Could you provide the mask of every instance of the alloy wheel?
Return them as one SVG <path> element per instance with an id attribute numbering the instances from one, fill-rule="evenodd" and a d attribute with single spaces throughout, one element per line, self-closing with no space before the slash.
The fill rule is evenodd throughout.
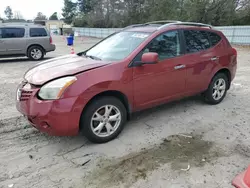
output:
<path id="1" fill-rule="evenodd" d="M 226 90 L 226 81 L 222 78 L 219 79 L 214 82 L 214 83 L 212 95 L 214 100 L 218 101 L 219 100 L 222 98 Z"/>
<path id="2" fill-rule="evenodd" d="M 33 48 L 35 49 L 32 49 L 31 53 L 31 57 L 36 60 L 40 59 L 42 56 L 42 51 L 39 49 Z"/>
<path id="3" fill-rule="evenodd" d="M 113 134 L 119 127 L 121 123 L 121 113 L 118 108 L 112 105 L 107 105 L 100 107 L 93 115 L 91 119 L 91 129 L 96 136 L 101 137 L 107 137 Z"/>

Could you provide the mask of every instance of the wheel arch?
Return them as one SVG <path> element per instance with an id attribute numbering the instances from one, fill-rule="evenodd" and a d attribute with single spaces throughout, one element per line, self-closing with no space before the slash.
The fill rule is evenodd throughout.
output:
<path id="1" fill-rule="evenodd" d="M 29 45 L 26 51 L 27 56 L 29 56 L 29 54 L 28 53 L 30 48 L 36 46 L 40 47 L 43 51 L 45 54 L 46 52 L 43 46 L 39 44 L 32 44 L 30 45 Z"/>
<path id="2" fill-rule="evenodd" d="M 228 79 L 228 82 L 229 84 L 227 89 L 230 89 L 231 83 L 231 74 L 230 70 L 226 68 L 221 68 L 223 69 L 218 70 L 214 75 L 211 80 L 213 79 L 213 77 L 220 73 L 222 73 L 226 75 Z"/>
<path id="3" fill-rule="evenodd" d="M 93 101 L 97 99 L 97 98 L 106 97 L 104 96 L 109 97 L 114 97 L 118 99 L 122 102 L 125 107 L 127 112 L 127 116 L 128 120 L 130 119 L 132 110 L 132 106 L 131 106 L 129 101 L 126 95 L 123 93 L 119 91 L 115 90 L 107 90 L 109 91 L 104 91 L 100 93 L 97 94 L 90 99 L 85 106 L 82 111 L 82 115 L 88 107 L 92 102 Z M 81 125 L 81 117 L 80 120 L 79 125 Z M 81 130 L 81 127 L 80 128 Z"/>

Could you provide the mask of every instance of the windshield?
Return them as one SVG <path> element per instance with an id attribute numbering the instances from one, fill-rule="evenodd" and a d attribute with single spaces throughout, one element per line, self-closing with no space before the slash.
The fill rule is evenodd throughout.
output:
<path id="1" fill-rule="evenodd" d="M 92 48 L 92 49 L 88 50 L 85 55 L 94 58 L 102 60 L 111 61 L 117 61 L 121 60 L 125 58 L 139 46 L 150 34 L 151 33 L 137 32 L 120 32 L 106 39 Z"/>

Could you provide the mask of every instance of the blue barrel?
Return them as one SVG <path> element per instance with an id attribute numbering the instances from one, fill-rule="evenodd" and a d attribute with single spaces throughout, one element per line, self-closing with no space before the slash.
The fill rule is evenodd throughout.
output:
<path id="1" fill-rule="evenodd" d="M 67 44 L 68 46 L 72 46 L 74 42 L 74 37 L 72 36 L 68 36 L 67 39 Z"/>

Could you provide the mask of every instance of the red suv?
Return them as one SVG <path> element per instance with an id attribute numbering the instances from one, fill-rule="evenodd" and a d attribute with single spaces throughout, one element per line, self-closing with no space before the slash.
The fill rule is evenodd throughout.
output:
<path id="1" fill-rule="evenodd" d="M 67 135 L 75 135 L 79 132 L 83 132 L 90 141 L 100 143 L 110 141 L 116 137 L 122 130 L 131 113 L 185 97 L 201 93 L 207 103 L 218 104 L 224 99 L 235 75 L 237 64 L 237 52 L 229 43 L 225 36 L 219 31 L 215 30 L 209 25 L 197 23 L 173 21 L 159 21 L 130 26 L 106 38 L 89 49 L 76 55 L 69 55 L 45 61 L 28 70 L 24 77 L 24 81 L 19 86 L 17 92 L 17 109 L 24 114 L 32 125 L 41 131 L 60 136 Z"/>

